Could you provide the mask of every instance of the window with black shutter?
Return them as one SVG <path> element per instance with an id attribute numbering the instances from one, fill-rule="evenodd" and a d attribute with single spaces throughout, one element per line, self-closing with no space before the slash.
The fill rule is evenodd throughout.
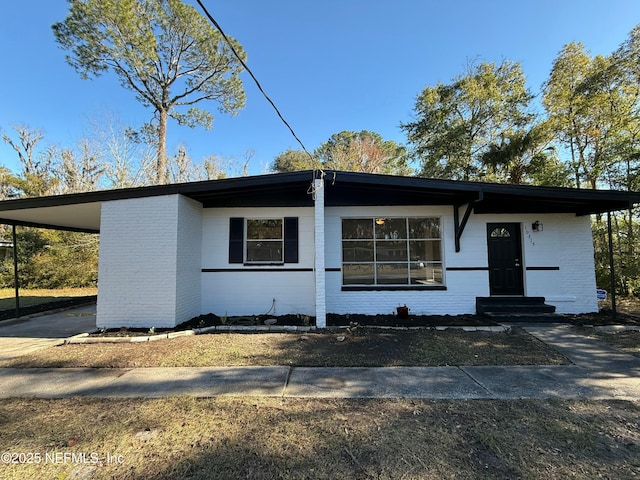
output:
<path id="1" fill-rule="evenodd" d="M 260 264 L 298 263 L 299 259 L 298 236 L 298 217 L 247 219 L 240 217 L 231 217 L 230 221 L 229 238 L 229 263 Z"/>
<path id="2" fill-rule="evenodd" d="M 244 218 L 234 217 L 236 218 L 230 218 L 229 241 L 229 263 L 235 264 L 240 263 L 240 264 L 244 263 Z"/>
<path id="3" fill-rule="evenodd" d="M 298 242 L 298 217 L 284 217 L 284 259 L 285 263 L 299 263 Z"/>

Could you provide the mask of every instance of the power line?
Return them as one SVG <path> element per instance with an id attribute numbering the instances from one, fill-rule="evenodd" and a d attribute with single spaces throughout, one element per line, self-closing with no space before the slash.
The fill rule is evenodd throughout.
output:
<path id="1" fill-rule="evenodd" d="M 222 36 L 234 55 L 243 67 L 249 74 L 260 91 L 265 98 L 271 105 L 280 119 L 289 130 L 292 135 L 302 148 L 304 152 L 308 155 L 311 161 L 312 168 L 315 170 L 315 160 L 298 137 L 293 129 L 280 112 L 276 105 L 266 93 L 256 77 L 236 50 L 234 46 L 218 23 L 208 11 L 201 0 L 196 0 L 208 18 Z"/>

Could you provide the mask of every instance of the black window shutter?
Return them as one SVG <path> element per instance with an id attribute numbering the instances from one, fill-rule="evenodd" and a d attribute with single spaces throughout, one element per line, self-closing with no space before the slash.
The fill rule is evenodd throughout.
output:
<path id="1" fill-rule="evenodd" d="M 229 263 L 243 263 L 244 259 L 243 249 L 244 243 L 244 218 L 240 217 L 230 217 L 229 240 Z"/>
<path id="2" fill-rule="evenodd" d="M 298 246 L 298 217 L 284 217 L 284 263 L 299 263 Z"/>

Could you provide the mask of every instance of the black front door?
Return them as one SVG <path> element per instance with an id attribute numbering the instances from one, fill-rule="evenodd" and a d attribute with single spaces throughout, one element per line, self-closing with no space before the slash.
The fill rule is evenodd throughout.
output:
<path id="1" fill-rule="evenodd" d="M 523 295 L 522 254 L 520 228 L 520 223 L 487 223 L 488 258 L 490 295 Z"/>

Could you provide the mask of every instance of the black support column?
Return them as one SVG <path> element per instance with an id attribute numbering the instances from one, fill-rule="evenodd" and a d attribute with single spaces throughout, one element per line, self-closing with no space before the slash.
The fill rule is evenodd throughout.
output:
<path id="1" fill-rule="evenodd" d="M 20 317 L 20 308 L 19 285 L 18 258 L 18 247 L 17 243 L 16 226 L 14 223 L 12 226 L 13 256 L 14 276 L 15 300 L 15 310 L 16 318 Z"/>
<path id="2" fill-rule="evenodd" d="M 611 300 L 613 319 L 615 320 L 617 317 L 616 294 L 615 288 L 616 284 L 615 279 L 615 268 L 614 264 L 612 232 L 611 212 L 607 212 L 607 220 L 608 242 L 609 267 L 610 271 L 610 286 Z"/>

